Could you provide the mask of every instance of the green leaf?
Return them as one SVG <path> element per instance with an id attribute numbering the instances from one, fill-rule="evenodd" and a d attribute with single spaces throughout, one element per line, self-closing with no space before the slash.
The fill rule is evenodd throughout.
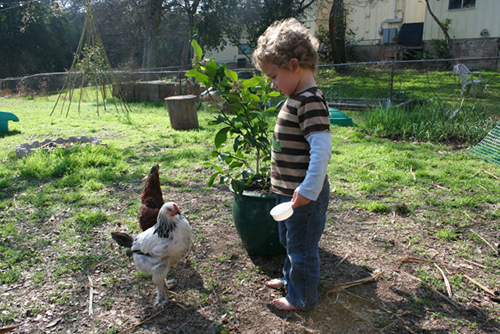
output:
<path id="1" fill-rule="evenodd" d="M 196 68 L 192 69 L 187 72 L 186 72 L 185 76 L 190 77 L 194 77 L 196 76 L 196 72 L 198 72 L 198 69 L 194 69 Z"/>
<path id="2" fill-rule="evenodd" d="M 191 44 L 194 50 L 195 56 L 196 54 L 196 59 L 197 61 L 201 61 L 203 56 L 203 52 L 202 49 L 196 40 L 192 40 Z"/>
<path id="3" fill-rule="evenodd" d="M 229 103 L 233 103 L 241 105 L 238 107 L 242 107 L 241 102 L 240 96 L 237 94 L 233 93 L 229 93 L 225 95 Z"/>
<path id="4" fill-rule="evenodd" d="M 259 81 L 255 78 L 257 77 L 253 77 L 253 78 L 245 80 L 244 80 L 240 86 L 243 90 L 244 89 L 248 88 L 253 87 L 259 84 Z"/>
<path id="5" fill-rule="evenodd" d="M 207 183 L 208 186 L 212 186 L 214 182 L 218 175 L 220 175 L 220 173 L 218 172 L 213 174 L 212 174 Z"/>
<path id="6" fill-rule="evenodd" d="M 233 168 L 237 168 L 242 166 L 243 164 L 243 163 L 237 160 L 234 160 L 228 167 L 232 169 Z"/>
<path id="7" fill-rule="evenodd" d="M 224 72 L 227 77 L 234 83 L 236 83 L 238 80 L 238 74 L 236 72 L 226 69 L 225 68 Z"/>
<path id="8" fill-rule="evenodd" d="M 214 140 L 214 144 L 216 149 L 220 149 L 227 140 L 227 134 L 230 129 L 230 127 L 226 127 L 221 129 L 220 129 L 216 135 Z"/>
<path id="9" fill-rule="evenodd" d="M 249 94 L 249 96 L 253 101 L 257 101 L 260 102 L 261 100 L 261 98 L 257 95 L 253 94 Z"/>
<path id="10" fill-rule="evenodd" d="M 260 111 L 256 110 L 253 110 L 249 112 L 249 114 L 261 116 L 266 116 L 266 114 Z"/>
<path id="11" fill-rule="evenodd" d="M 243 179 L 247 179 L 251 178 L 252 174 L 253 174 L 252 172 L 248 170 L 243 170 L 241 174 Z"/>
<path id="12" fill-rule="evenodd" d="M 209 86 L 210 84 L 210 80 L 208 76 L 203 73 L 202 73 L 197 69 L 192 69 L 186 73 L 186 76 L 194 76 L 198 81 L 204 85 Z"/>
<path id="13" fill-rule="evenodd" d="M 218 65 L 215 61 L 211 61 L 205 64 L 205 68 L 206 74 L 210 77 L 214 77 L 218 71 Z"/>
<path id="14" fill-rule="evenodd" d="M 240 146 L 240 141 L 239 137 L 236 137 L 234 141 L 233 148 L 236 153 L 238 150 L 239 144 Z"/>
<path id="15" fill-rule="evenodd" d="M 226 159 L 230 158 L 232 157 L 228 154 L 222 153 L 220 153 L 218 157 L 219 157 L 219 160 L 223 162 L 227 160 Z"/>

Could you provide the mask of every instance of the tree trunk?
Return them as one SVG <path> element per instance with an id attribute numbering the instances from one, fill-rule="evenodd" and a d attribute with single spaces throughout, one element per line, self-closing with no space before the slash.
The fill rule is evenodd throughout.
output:
<path id="1" fill-rule="evenodd" d="M 329 33 L 330 41 L 332 49 L 332 56 L 334 64 L 346 63 L 345 41 L 345 32 L 344 11 L 344 7 L 343 0 L 334 0 L 330 11 L 329 20 Z"/>
<path id="2" fill-rule="evenodd" d="M 194 22 L 200 1 L 201 0 L 194 0 L 191 4 L 189 0 L 185 0 L 184 9 L 187 16 L 188 21 L 189 37 L 189 41 L 183 43 L 183 48 L 181 58 L 181 65 L 186 66 L 190 64 L 192 56 L 191 42 L 193 38 Z"/>
<path id="3" fill-rule="evenodd" d="M 428 11 L 431 16 L 438 25 L 443 32 L 445 36 L 445 41 L 447 45 L 448 51 L 450 53 L 450 57 L 453 58 L 455 53 L 454 50 L 454 46 L 451 38 L 447 30 L 443 25 L 439 19 L 433 12 L 430 7 L 429 2 L 428 0 L 425 0 Z"/>
<path id="4" fill-rule="evenodd" d="M 157 66 L 158 38 L 158 34 L 162 11 L 162 4 L 163 0 L 148 0 L 146 7 L 146 16 L 145 35 L 143 53 L 142 68 L 153 68 Z"/>

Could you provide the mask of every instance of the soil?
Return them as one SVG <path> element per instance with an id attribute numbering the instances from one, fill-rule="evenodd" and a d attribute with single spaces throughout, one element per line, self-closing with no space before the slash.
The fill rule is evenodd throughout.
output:
<path id="1" fill-rule="evenodd" d="M 477 258 L 472 262 L 460 258 L 454 244 L 438 240 L 430 227 L 419 221 L 417 211 L 406 217 L 404 209 L 382 214 L 368 214 L 364 211 L 338 210 L 338 203 L 352 200 L 331 194 L 327 225 L 320 244 L 321 267 L 320 302 L 316 309 L 306 312 L 277 311 L 269 302 L 284 295 L 284 291 L 265 287 L 265 281 L 280 276 L 284 255 L 268 256 L 250 255 L 244 250 L 231 219 L 232 194 L 224 188 L 203 189 L 202 185 L 191 184 L 182 191 L 168 184 L 164 189 L 165 199 L 176 201 L 184 215 L 191 221 L 195 235 L 195 244 L 186 262 L 181 262 L 168 277 L 176 280 L 174 299 L 163 309 L 155 308 L 156 290 L 149 277 L 136 274 L 134 264 L 128 261 L 123 249 L 116 245 L 110 237 L 112 231 L 134 232 L 118 221 L 110 221 L 94 234 L 94 247 L 87 252 L 101 256 L 102 262 L 85 270 L 68 272 L 55 284 L 52 279 L 43 284 L 34 284 L 28 274 L 15 284 L 1 287 L 1 304 L 9 304 L 22 310 L 13 333 L 448 333 L 499 333 L 498 300 L 476 285 L 463 279 L 464 291 L 454 291 L 454 300 L 447 298 L 445 290 L 433 290 L 420 282 L 417 277 L 419 272 L 428 272 L 434 280 L 453 279 L 455 273 L 461 273 L 482 282 L 492 282 L 500 269 L 486 266 L 488 247 L 478 244 Z M 50 272 L 56 270 L 54 258 L 57 254 L 46 254 L 37 270 Z M 371 277 L 383 273 L 372 281 L 346 288 L 335 290 L 333 286 Z M 424 253 L 416 252 L 409 241 L 411 236 L 419 236 Z M 484 237 L 499 240 L 495 232 L 484 229 Z M 70 213 L 60 213 L 53 218 L 55 225 Z M 129 192 L 121 194 L 123 208 L 130 199 Z M 67 294 L 66 302 L 54 302 L 54 297 Z M 47 238 L 53 238 L 58 231 L 45 231 Z M 33 305 L 41 308 L 37 313 Z M 133 190 L 140 195 L 140 188 Z"/>

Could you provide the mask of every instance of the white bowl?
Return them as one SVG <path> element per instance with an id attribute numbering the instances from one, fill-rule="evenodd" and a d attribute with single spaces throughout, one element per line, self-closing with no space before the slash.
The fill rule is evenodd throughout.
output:
<path id="1" fill-rule="evenodd" d="M 274 207 L 270 212 L 271 216 L 277 221 L 282 221 L 288 219 L 293 213 L 292 203 L 290 202 L 284 202 Z"/>

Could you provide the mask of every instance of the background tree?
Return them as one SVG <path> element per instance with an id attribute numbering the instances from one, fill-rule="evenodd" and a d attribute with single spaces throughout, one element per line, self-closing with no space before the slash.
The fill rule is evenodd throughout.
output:
<path id="1" fill-rule="evenodd" d="M 319 26 L 320 40 L 323 44 L 326 50 L 321 50 L 325 61 L 330 61 L 336 64 L 345 63 L 348 59 L 349 45 L 352 41 L 353 31 L 349 29 L 347 24 L 348 12 L 359 6 L 374 6 L 379 2 L 383 2 L 388 0 L 351 0 L 347 1 L 341 0 L 322 0 L 318 3 L 317 12 L 328 12 L 327 19 L 325 22 L 320 22 Z"/>
<path id="2" fill-rule="evenodd" d="M 451 23 L 451 19 L 447 18 L 442 21 L 435 15 L 430 6 L 429 0 L 425 0 L 427 9 L 429 13 L 433 19 L 438 25 L 442 31 L 445 37 L 445 45 L 444 49 L 439 41 L 433 40 L 432 44 L 434 45 L 438 54 L 440 58 L 454 58 L 454 46 L 451 38 L 448 32 Z"/>
<path id="3" fill-rule="evenodd" d="M 161 20 L 163 8 L 163 0 L 146 0 L 144 8 L 145 21 L 144 38 L 144 43 L 142 63 L 142 68 L 153 68 L 157 66 L 158 42 L 158 36 Z"/>
<path id="4" fill-rule="evenodd" d="M 96 23 L 101 35 L 108 59 L 113 67 L 124 68 L 137 68 L 142 64 L 143 58 L 144 38 L 142 14 L 140 5 L 130 1 L 114 0 L 98 1 L 93 4 L 93 10 Z"/>
<path id="5" fill-rule="evenodd" d="M 72 50 L 76 49 L 83 24 L 84 16 L 76 13 L 73 18 L 59 6 L 58 2 L 45 0 L 43 1 L 12 1 L 2 2 L 3 6 L 0 15 L 0 77 L 6 77 L 33 74 L 43 72 L 63 71 L 71 66 L 73 57 Z"/>
<path id="6" fill-rule="evenodd" d="M 346 63 L 346 24 L 345 19 L 344 4 L 343 0 L 333 0 L 330 11 L 328 24 L 329 30 L 329 35 L 331 46 L 333 63 L 337 64 Z"/>
<path id="7" fill-rule="evenodd" d="M 197 22 L 196 27 L 196 39 L 205 50 L 223 50 L 228 44 L 239 48 L 243 44 L 247 44 L 252 48 L 256 46 L 258 37 L 265 31 L 265 29 L 275 21 L 291 17 L 301 18 L 306 10 L 314 4 L 317 0 L 245 0 L 241 1 L 233 0 L 210 0 L 203 3 L 200 9 L 200 18 Z"/>
<path id="8" fill-rule="evenodd" d="M 190 43 L 194 36 L 206 50 L 220 50 L 229 45 L 241 47 L 243 43 L 255 46 L 258 38 L 273 21 L 293 16 L 301 19 L 305 11 L 314 4 L 316 0 L 101 0 L 44 0 L 38 1 L 25 0 L 3 2 L 3 8 L 0 12 L 0 77 L 17 76 L 36 73 L 68 70 L 71 65 L 83 27 L 88 1 L 92 1 L 92 6 L 96 24 L 101 36 L 108 57 L 112 66 L 120 68 L 151 68 L 190 64 L 191 54 Z"/>

